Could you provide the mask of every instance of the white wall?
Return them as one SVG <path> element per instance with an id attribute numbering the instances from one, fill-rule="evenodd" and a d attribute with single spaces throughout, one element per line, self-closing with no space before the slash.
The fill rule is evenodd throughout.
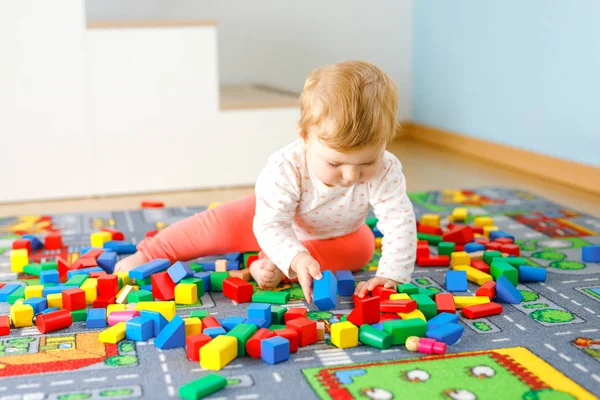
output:
<path id="1" fill-rule="evenodd" d="M 86 11 L 88 20 L 146 19 L 183 18 L 217 19 L 218 23 L 219 57 L 219 71 L 221 83 L 228 84 L 249 83 L 263 83 L 299 92 L 302 88 L 305 77 L 313 68 L 347 59 L 361 59 L 375 63 L 386 71 L 398 86 L 400 96 L 399 119 L 410 119 L 411 80 L 411 64 L 412 0 L 376 0 L 368 2 L 363 0 L 135 0 L 86 0 Z"/>

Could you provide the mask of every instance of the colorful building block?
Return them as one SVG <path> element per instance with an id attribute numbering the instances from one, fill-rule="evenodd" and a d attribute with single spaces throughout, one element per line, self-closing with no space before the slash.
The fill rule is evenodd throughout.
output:
<path id="1" fill-rule="evenodd" d="M 0 288 L 0 301 L 3 302 L 7 302 L 10 295 L 18 289 L 23 287 L 19 284 L 7 284 Z"/>
<path id="2" fill-rule="evenodd" d="M 113 250 L 113 252 L 119 255 L 130 254 L 134 254 L 137 250 L 136 245 L 132 243 L 126 242 L 122 240 L 114 240 L 115 239 L 108 241 L 104 243 L 103 248 L 109 250 Z"/>
<path id="3" fill-rule="evenodd" d="M 427 330 L 426 336 L 437 341 L 446 343 L 448 345 L 454 344 L 459 340 L 462 335 L 464 331 L 464 326 L 456 323 L 447 323 L 433 329 Z"/>
<path id="4" fill-rule="evenodd" d="M 109 316 L 114 312 L 126 311 L 127 310 L 126 305 L 122 304 L 111 304 L 106 307 L 107 309 L 107 316 Z"/>
<path id="5" fill-rule="evenodd" d="M 10 263 L 12 272 L 19 273 L 23 272 L 25 266 L 29 264 L 29 254 L 27 249 L 19 248 L 21 249 L 14 249 L 10 251 Z"/>
<path id="6" fill-rule="evenodd" d="M 223 335 L 215 338 L 205 345 L 200 348 L 200 363 L 201 367 L 210 370 L 220 370 L 238 356 L 238 351 L 237 337 Z"/>
<path id="7" fill-rule="evenodd" d="M 129 272 L 129 276 L 134 279 L 143 279 L 147 278 L 156 273 L 161 272 L 167 269 L 170 265 L 170 261 L 167 259 L 155 259 L 130 271 Z"/>
<path id="8" fill-rule="evenodd" d="M 196 335 L 202 333 L 202 329 L 203 329 L 202 323 L 200 319 L 195 317 L 190 317 L 188 318 L 184 318 L 185 328 L 185 336 Z"/>
<path id="9" fill-rule="evenodd" d="M 92 308 L 88 310 L 86 321 L 86 328 L 103 328 L 107 326 L 106 317 L 106 308 Z"/>
<path id="10" fill-rule="evenodd" d="M 489 298 L 485 296 L 454 296 L 454 300 L 456 308 L 460 309 L 471 306 L 481 304 L 485 304 L 490 302 Z"/>
<path id="11" fill-rule="evenodd" d="M 180 283 L 175 286 L 174 292 L 175 304 L 181 304 L 190 305 L 195 304 L 198 300 L 198 287 L 194 284 Z"/>
<path id="12" fill-rule="evenodd" d="M 251 304 L 247 310 L 248 319 L 264 319 L 267 323 L 267 327 L 271 322 L 271 305 L 267 304 Z"/>
<path id="13" fill-rule="evenodd" d="M 460 271 L 450 270 L 446 272 L 445 283 L 446 289 L 450 292 L 464 292 L 468 290 L 466 271 Z"/>
<path id="14" fill-rule="evenodd" d="M 455 250 L 455 243 L 451 242 L 440 242 L 438 245 L 438 255 L 442 255 L 451 256 L 452 254 Z"/>
<path id="15" fill-rule="evenodd" d="M 126 335 L 126 322 L 120 322 L 119 323 L 105 330 L 100 333 L 98 338 L 100 342 L 105 343 L 115 344 L 124 339 Z"/>
<path id="16" fill-rule="evenodd" d="M 258 329 L 246 343 L 246 352 L 250 357 L 255 358 L 261 358 L 261 346 L 260 344 L 262 340 L 276 336 L 275 333 L 266 328 L 262 328 Z"/>
<path id="17" fill-rule="evenodd" d="M 365 324 L 371 324 L 379 322 L 380 318 L 380 301 L 379 297 L 368 297 L 360 298 L 356 296 L 353 296 L 354 302 L 354 308 L 348 316 L 347 320 L 358 326 Z"/>
<path id="18" fill-rule="evenodd" d="M 174 300 L 175 296 L 175 288 L 176 284 L 172 280 L 167 272 L 160 272 L 152 275 L 151 274 L 152 293 L 154 298 L 160 300 L 166 301 L 170 300 Z"/>
<path id="19" fill-rule="evenodd" d="M 438 214 L 423 214 L 420 220 L 420 224 L 428 226 L 439 227 L 440 225 L 441 220 L 441 216 Z"/>
<path id="20" fill-rule="evenodd" d="M 435 302 L 437 307 L 438 313 L 449 313 L 456 314 L 456 307 L 454 301 L 454 296 L 450 293 L 439 293 L 435 295 Z"/>
<path id="21" fill-rule="evenodd" d="M 501 314 L 502 310 L 502 305 L 495 303 L 491 302 L 486 304 L 482 304 L 466 307 L 462 309 L 462 315 L 467 318 L 471 319 L 485 317 L 494 315 Z"/>
<path id="22" fill-rule="evenodd" d="M 41 271 L 40 276 L 40 283 L 44 284 L 53 283 L 59 283 L 59 276 L 58 271 L 54 270 L 49 270 L 45 271 Z"/>
<path id="23" fill-rule="evenodd" d="M 582 249 L 582 261 L 585 262 L 591 262 L 600 263 L 600 245 L 592 245 L 588 246 L 583 246 Z"/>
<path id="24" fill-rule="evenodd" d="M 15 304 L 10 307 L 10 318 L 12 322 L 13 327 L 17 328 L 28 327 L 33 325 L 33 321 L 34 311 L 30 305 L 20 304 L 19 305 Z"/>
<path id="25" fill-rule="evenodd" d="M 171 279 L 175 283 L 179 283 L 183 279 L 194 276 L 194 272 L 188 264 L 178 261 L 168 268 L 167 272 Z"/>
<path id="26" fill-rule="evenodd" d="M 72 288 L 62 292 L 62 308 L 71 311 L 73 311 L 86 308 L 86 296 L 85 291 L 79 288 Z"/>
<path id="27" fill-rule="evenodd" d="M 97 291 L 98 295 L 103 297 L 110 296 L 116 296 L 119 291 L 119 280 L 117 275 L 111 274 L 108 274 L 97 277 Z"/>
<path id="28" fill-rule="evenodd" d="M 223 280 L 222 287 L 223 292 L 224 296 L 238 303 L 242 303 L 251 302 L 254 290 L 253 285 L 240 278 L 234 277 L 230 277 Z"/>
<path id="29" fill-rule="evenodd" d="M 289 308 L 287 311 L 284 315 L 283 323 L 284 322 L 285 323 L 296 318 L 300 318 L 305 317 L 305 319 L 308 315 L 308 310 L 305 308 L 300 308 L 302 307 L 298 308 Z"/>
<path id="30" fill-rule="evenodd" d="M 306 318 L 302 317 L 291 320 L 286 323 L 286 327 L 293 329 L 298 333 L 299 342 L 298 340 L 299 346 L 303 347 L 316 342 L 317 338 L 317 330 L 316 321 Z"/>
<path id="31" fill-rule="evenodd" d="M 392 341 L 392 336 L 386 332 L 382 329 L 378 329 L 370 325 L 364 324 L 359 329 L 358 339 L 362 344 L 382 349 L 387 349 L 391 347 Z"/>
<path id="32" fill-rule="evenodd" d="M 337 279 L 330 270 L 326 270 L 322 272 L 322 277 L 320 280 L 314 279 L 314 287 L 313 302 L 319 310 L 328 310 L 336 307 Z"/>
<path id="33" fill-rule="evenodd" d="M 424 321 L 428 321 L 423 313 L 423 312 L 418 309 L 417 309 L 407 313 L 397 313 L 397 316 L 404 320 L 415 319 L 420 319 Z M 381 319 L 382 323 L 384 321 L 383 316 L 387 315 L 382 313 L 382 317 Z M 394 319 L 398 318 L 394 315 L 392 316 L 394 317 L 389 319 Z"/>
<path id="34" fill-rule="evenodd" d="M 509 280 L 506 276 L 502 275 L 496 280 L 496 299 L 502 302 L 512 304 L 516 304 L 520 303 L 523 299 L 523 295 Z"/>
<path id="35" fill-rule="evenodd" d="M 529 283 L 534 282 L 546 282 L 547 272 L 546 268 L 536 267 L 523 265 L 518 267 L 519 277 L 519 282 Z"/>
<path id="36" fill-rule="evenodd" d="M 247 320 L 244 317 L 230 316 L 221 321 L 221 324 L 223 328 L 227 331 L 229 331 L 233 329 L 238 325 L 243 323 Z"/>
<path id="37" fill-rule="evenodd" d="M 271 323 L 274 324 L 284 324 L 285 322 L 285 314 L 286 314 L 288 310 L 284 307 L 278 306 L 272 306 L 271 309 Z"/>
<path id="38" fill-rule="evenodd" d="M 47 250 L 59 250 L 63 247 L 62 236 L 59 232 L 52 232 L 48 234 L 47 234 L 44 239 L 44 248 Z"/>
<path id="39" fill-rule="evenodd" d="M 164 328 L 168 323 L 168 320 L 160 312 L 148 310 L 141 310 L 140 317 L 145 320 L 151 320 L 153 324 L 153 335 L 157 337 Z"/>
<path id="40" fill-rule="evenodd" d="M 418 294 L 419 290 L 420 289 L 416 286 L 410 283 L 405 283 L 407 284 L 401 284 L 397 286 L 397 292 L 400 293 L 405 293 L 409 295 L 416 294 Z"/>
<path id="41" fill-rule="evenodd" d="M 428 328 L 426 329 L 431 330 L 448 323 L 458 323 L 459 319 L 458 314 L 452 313 L 442 312 L 427 322 Z"/>
<path id="42" fill-rule="evenodd" d="M 287 304 L 290 295 L 288 291 L 277 291 L 279 292 L 271 291 L 259 291 L 254 292 L 252 296 L 252 302 L 255 303 L 281 304 Z"/>
<path id="43" fill-rule="evenodd" d="M 415 336 L 424 337 L 427 330 L 427 322 L 421 319 L 417 318 L 416 319 L 398 320 L 391 320 L 383 322 L 383 327 L 385 332 L 391 335 L 392 339 L 392 345 L 399 345 L 404 344 L 409 336 Z"/>
<path id="44" fill-rule="evenodd" d="M 380 301 L 380 312 L 410 312 L 417 309 L 417 302 L 413 299 L 406 300 L 386 300 Z"/>
<path id="45" fill-rule="evenodd" d="M 246 349 L 247 343 L 257 331 L 258 329 L 256 325 L 243 323 L 237 325 L 225 335 L 237 337 L 238 349 L 238 355 L 242 356 L 246 355 Z"/>
<path id="46" fill-rule="evenodd" d="M 389 300 L 411 300 L 411 296 L 405 293 L 398 293 L 396 294 L 391 295 Z"/>
<path id="47" fill-rule="evenodd" d="M 114 271 L 114 268 L 118 260 L 118 256 L 116 252 L 102 252 L 96 260 L 98 266 L 107 273 L 111 275 Z"/>
<path id="48" fill-rule="evenodd" d="M 227 386 L 227 378 L 213 374 L 209 374 L 184 385 L 179 388 L 179 396 L 185 400 L 198 400 L 215 393 Z"/>
<path id="49" fill-rule="evenodd" d="M 189 360 L 198 362 L 200 359 L 200 349 L 212 340 L 212 338 L 204 334 L 200 333 L 194 335 L 186 336 L 186 355 Z"/>
<path id="50" fill-rule="evenodd" d="M 285 338 L 280 336 L 275 336 L 267 339 L 264 339 L 261 343 L 261 356 L 262 360 L 272 365 L 280 362 L 287 361 L 290 356 L 290 345 L 289 341 Z"/>
<path id="51" fill-rule="evenodd" d="M 278 336 L 280 336 L 288 340 L 290 348 L 290 353 L 293 353 L 297 352 L 299 346 L 298 342 L 299 340 L 298 335 L 296 331 L 290 328 L 285 328 L 274 330 L 272 331 Z"/>
<path id="52" fill-rule="evenodd" d="M 210 290 L 214 292 L 221 292 L 223 287 L 223 281 L 228 278 L 229 278 L 229 272 L 213 272 L 210 276 Z"/>
<path id="53" fill-rule="evenodd" d="M 414 294 L 410 296 L 416 303 L 417 308 L 422 312 L 426 319 L 430 319 L 437 315 L 438 312 L 436 303 L 428 296 L 424 294 Z M 406 311 L 400 311 L 403 312 L 410 312 L 414 310 L 408 310 Z"/>
<path id="54" fill-rule="evenodd" d="M 470 265 L 470 258 L 469 254 L 463 251 L 459 252 L 456 252 L 452 253 L 451 258 L 451 266 L 454 267 L 460 265 Z"/>
<path id="55" fill-rule="evenodd" d="M 484 251 L 486 250 L 486 246 L 480 243 L 472 242 L 471 243 L 467 243 L 464 248 L 464 251 L 470 255 L 471 257 L 471 253 L 480 252 L 480 251 Z"/>
<path id="56" fill-rule="evenodd" d="M 474 283 L 478 285 L 482 285 L 486 282 L 494 280 L 492 276 L 472 267 L 468 265 L 458 265 L 453 267 L 453 270 L 464 271 L 466 272 L 467 280 Z"/>
<path id="57" fill-rule="evenodd" d="M 515 286 L 518 284 L 519 278 L 519 273 L 517 269 L 508 263 L 502 261 L 498 261 L 494 260 L 490 266 L 490 273 L 496 282 L 501 275 L 506 276 L 511 283 Z"/>
<path id="58" fill-rule="evenodd" d="M 156 337 L 154 341 L 155 346 L 160 349 L 168 349 L 180 347 L 185 347 L 185 323 L 180 316 L 176 315 L 169 322 L 160 332 Z"/>
<path id="59" fill-rule="evenodd" d="M 93 247 L 102 248 L 105 242 L 112 240 L 112 234 L 109 232 L 103 231 L 99 231 L 101 232 L 95 232 L 90 235 L 90 245 Z"/>
<path id="60" fill-rule="evenodd" d="M 224 335 L 228 332 L 222 327 L 215 327 L 213 328 L 204 328 L 202 333 L 206 334 L 212 338 L 214 338 L 218 336 Z"/>
<path id="61" fill-rule="evenodd" d="M 29 305 L 33 308 L 34 312 L 34 314 L 37 314 L 48 308 L 47 302 L 47 298 L 37 297 L 31 297 L 33 298 L 26 299 L 23 304 Z"/>
<path id="62" fill-rule="evenodd" d="M 321 341 L 325 340 L 325 323 L 322 321 L 317 321 L 317 341 Z"/>
<path id="63" fill-rule="evenodd" d="M 479 288 L 478 288 L 475 294 L 477 296 L 483 296 L 488 297 L 491 301 L 496 295 L 496 282 L 494 281 L 489 281 L 485 283 Z"/>
<path id="64" fill-rule="evenodd" d="M 163 317 L 169 322 L 176 314 L 176 307 L 174 301 L 156 302 L 148 302 L 144 301 L 142 302 L 138 302 L 136 306 L 136 310 L 140 311 L 145 310 L 154 311 L 158 312 L 163 315 Z"/>
<path id="65" fill-rule="evenodd" d="M 43 293 L 44 287 L 43 285 L 29 285 L 24 288 L 24 293 L 25 299 L 43 297 Z"/>
<path id="66" fill-rule="evenodd" d="M 337 282 L 337 291 L 340 296 L 350 296 L 354 293 L 355 287 L 355 280 L 353 275 L 351 271 L 347 270 L 340 270 L 335 273 L 336 278 Z"/>
<path id="67" fill-rule="evenodd" d="M 154 330 L 152 321 L 147 319 L 143 319 L 140 317 L 135 317 L 126 321 L 126 338 L 130 340 L 139 341 L 146 341 L 153 337 Z"/>
<path id="68" fill-rule="evenodd" d="M 473 235 L 473 231 L 471 227 L 467 225 L 463 226 L 455 227 L 453 229 L 443 235 L 442 236 L 442 240 L 446 242 L 453 242 L 457 244 L 464 244 L 468 243 L 472 241 L 474 237 Z"/>
<path id="69" fill-rule="evenodd" d="M 5 316 L 0 316 L 0 336 L 6 336 L 10 334 L 10 318 L 11 317 L 3 315 Z"/>
<path id="70" fill-rule="evenodd" d="M 110 312 L 110 310 L 107 310 L 107 321 L 109 326 L 112 326 L 120 322 L 126 322 L 140 315 L 140 312 L 136 310 L 123 310 Z"/>
<path id="71" fill-rule="evenodd" d="M 62 309 L 62 293 L 54 293 L 50 294 L 47 294 L 46 299 L 47 299 L 48 307 L 51 308 L 57 307 L 56 308 Z"/>
<path id="72" fill-rule="evenodd" d="M 345 348 L 354 347 L 358 345 L 358 327 L 352 324 L 351 322 L 346 321 L 332 324 L 330 328 L 331 330 L 331 341 L 333 345 L 339 348 Z"/>

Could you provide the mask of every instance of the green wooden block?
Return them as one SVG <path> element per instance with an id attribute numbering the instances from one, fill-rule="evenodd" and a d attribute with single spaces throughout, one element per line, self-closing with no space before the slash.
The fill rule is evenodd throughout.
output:
<path id="1" fill-rule="evenodd" d="M 392 336 L 392 345 L 404 345 L 408 336 L 413 336 L 424 337 L 427 331 L 427 322 L 419 318 L 413 318 L 415 319 L 399 320 L 388 320 L 383 323 L 383 330 Z"/>
<path id="2" fill-rule="evenodd" d="M 208 316 L 209 314 L 210 313 L 206 310 L 194 310 L 190 312 L 190 317 L 196 317 L 201 319 Z"/>
<path id="3" fill-rule="evenodd" d="M 503 261 L 494 261 L 490 266 L 490 273 L 495 280 L 496 280 L 503 275 L 516 287 L 518 283 L 518 270 L 511 265 Z"/>
<path id="4" fill-rule="evenodd" d="M 438 255 L 446 255 L 451 256 L 451 255 L 455 250 L 455 243 L 451 242 L 440 242 L 438 245 Z"/>
<path id="5" fill-rule="evenodd" d="M 13 291 L 8 297 L 8 303 L 12 305 L 19 299 L 24 299 L 25 297 L 25 286 L 20 286 L 17 290 Z"/>
<path id="6" fill-rule="evenodd" d="M 41 269 L 42 271 L 49 270 L 57 270 L 58 268 L 58 263 L 55 261 L 47 261 L 40 264 L 41 265 Z"/>
<path id="7" fill-rule="evenodd" d="M 52 287 L 57 285 L 57 283 L 55 283 L 49 282 L 51 283 L 46 283 L 42 285 L 45 287 Z"/>
<path id="8" fill-rule="evenodd" d="M 153 296 L 151 292 L 146 290 L 138 290 L 128 294 L 127 299 L 128 303 L 138 303 L 144 301 L 153 301 Z"/>
<path id="9" fill-rule="evenodd" d="M 89 274 L 76 274 L 71 277 L 65 284 L 66 286 L 70 286 L 79 287 L 89 278 Z"/>
<path id="10" fill-rule="evenodd" d="M 188 283 L 195 284 L 197 288 L 197 294 L 198 298 L 201 298 L 204 294 L 205 293 L 204 288 L 204 283 L 203 279 L 193 277 L 189 277 L 181 280 L 180 283 Z"/>
<path id="11" fill-rule="evenodd" d="M 229 272 L 213 272 L 210 276 L 210 287 L 211 291 L 216 292 L 222 292 L 222 284 L 223 280 L 229 277 Z"/>
<path id="12" fill-rule="evenodd" d="M 86 321 L 87 317 L 87 309 L 79 309 L 81 310 L 71 311 L 71 313 L 73 322 L 75 322 Z"/>
<path id="13" fill-rule="evenodd" d="M 256 325 L 243 323 L 237 325 L 230 331 L 225 335 L 236 337 L 238 340 L 238 356 L 244 356 L 246 353 L 246 343 L 254 334 L 258 329 Z"/>
<path id="14" fill-rule="evenodd" d="M 248 258 L 251 256 L 257 256 L 258 254 L 258 252 L 247 252 L 249 253 L 244 253 L 243 264 L 245 269 L 246 268 L 248 267 L 247 262 Z"/>
<path id="15" fill-rule="evenodd" d="M 400 293 L 405 293 L 410 295 L 414 294 L 418 294 L 419 290 L 419 288 L 411 283 L 406 283 L 408 284 L 402 284 L 397 286 L 397 292 Z"/>
<path id="16" fill-rule="evenodd" d="M 417 238 L 420 240 L 425 240 L 427 241 L 429 245 L 438 245 L 441 241 L 442 243 L 442 236 L 434 235 L 431 234 L 417 233 Z"/>
<path id="17" fill-rule="evenodd" d="M 363 324 L 359 329 L 359 340 L 362 344 L 367 345 L 381 349 L 387 349 L 391 347 L 392 342 L 392 338 L 390 334 L 384 331 L 375 328 L 367 324 Z"/>
<path id="18" fill-rule="evenodd" d="M 260 291 L 256 291 L 252 296 L 252 303 L 261 303 L 282 304 L 287 304 L 289 297 L 289 292 Z"/>
<path id="19" fill-rule="evenodd" d="M 123 286 L 123 282 L 121 277 L 118 277 L 118 286 L 119 290 L 121 290 Z"/>
<path id="20" fill-rule="evenodd" d="M 424 294 L 414 294 L 409 296 L 416 301 L 418 309 L 421 311 L 427 320 L 431 319 L 437 315 L 437 306 L 435 302 L 428 296 Z"/>
<path id="21" fill-rule="evenodd" d="M 373 216 L 369 216 L 371 217 L 367 217 L 365 223 L 371 228 L 375 227 L 378 222 L 378 218 Z"/>
<path id="22" fill-rule="evenodd" d="M 191 269 L 195 272 L 203 272 L 204 270 L 204 269 L 203 265 L 195 263 L 190 263 L 189 265 Z"/>
<path id="23" fill-rule="evenodd" d="M 427 296 L 431 298 L 432 298 L 439 292 L 435 292 L 429 289 L 419 287 L 418 290 L 418 294 L 422 294 Z"/>
<path id="24" fill-rule="evenodd" d="M 226 387 L 227 385 L 227 379 L 219 375 L 211 373 L 191 382 L 181 386 L 179 389 L 179 396 L 185 400 L 197 400 L 208 396 Z"/>
<path id="25" fill-rule="evenodd" d="M 42 270 L 40 265 L 36 263 L 32 263 L 25 266 L 24 266 L 23 270 L 24 274 L 29 275 L 35 276 L 39 277 L 41 274 L 41 270 Z"/>
<path id="26" fill-rule="evenodd" d="M 345 322 L 347 320 L 348 316 L 349 315 L 342 315 L 344 316 L 340 317 L 340 322 Z"/>
<path id="27" fill-rule="evenodd" d="M 274 324 L 284 324 L 284 316 L 287 310 L 285 307 L 276 306 L 272 306 L 271 309 L 271 323 Z"/>
<path id="28" fill-rule="evenodd" d="M 519 257 L 497 257 L 492 260 L 492 264 L 493 263 L 497 261 L 505 262 L 515 267 L 517 267 L 523 265 L 527 265 L 527 261 L 525 258 Z"/>
<path id="29" fill-rule="evenodd" d="M 135 281 L 137 286 L 138 285 L 140 287 L 153 284 L 152 283 L 151 281 L 151 277 L 150 276 L 144 279 L 136 279 Z"/>
<path id="30" fill-rule="evenodd" d="M 500 252 L 498 251 L 485 251 L 483 257 L 483 261 L 489 265 L 491 265 L 492 262 L 494 258 L 502 258 L 502 256 Z"/>
<path id="31" fill-rule="evenodd" d="M 278 324 L 273 324 L 269 326 L 269 330 L 273 331 L 277 330 L 286 329 L 286 325 Z"/>

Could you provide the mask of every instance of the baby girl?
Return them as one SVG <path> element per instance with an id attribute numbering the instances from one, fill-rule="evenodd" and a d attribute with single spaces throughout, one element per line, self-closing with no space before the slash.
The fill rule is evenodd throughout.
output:
<path id="1" fill-rule="evenodd" d="M 395 156 L 386 151 L 386 145 L 393 139 L 398 128 L 396 114 L 398 99 L 396 87 L 388 76 L 376 66 L 362 61 L 347 61 L 317 69 L 308 76 L 300 98 L 301 116 L 297 128 L 299 138 L 272 155 L 257 180 L 254 194 L 202 212 L 172 225 L 137 244 L 138 252 L 117 263 L 116 271 L 128 271 L 156 258 L 184 261 L 206 256 L 238 252 L 260 251 L 258 260 L 250 264 L 251 275 L 262 289 L 275 288 L 284 277 L 298 280 L 307 301 L 312 302 L 312 279 L 321 279 L 321 269 L 358 271 L 370 261 L 374 253 L 374 235 L 365 222 L 371 204 L 378 221 L 378 228 L 383 234 L 382 253 L 376 275 L 367 281 L 358 283 L 355 293 L 361 297 L 379 285 L 392 288 L 409 281 L 414 267 L 416 251 L 416 225 L 414 211 L 406 192 L 406 184 L 401 164 Z"/>

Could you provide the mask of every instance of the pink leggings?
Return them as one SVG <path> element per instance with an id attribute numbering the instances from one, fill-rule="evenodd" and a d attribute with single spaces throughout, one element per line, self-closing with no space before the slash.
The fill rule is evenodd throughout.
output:
<path id="1" fill-rule="evenodd" d="M 261 251 L 252 230 L 255 207 L 255 196 L 252 194 L 237 200 L 222 204 L 217 207 L 194 215 L 167 227 L 151 238 L 147 238 L 138 244 L 137 248 L 148 261 L 157 258 L 167 258 L 172 262 L 189 260 L 206 256 L 220 255 L 235 252 Z M 373 233 L 368 226 L 364 225 L 355 232 L 339 237 L 328 239 L 303 241 L 302 243 L 313 257 L 318 261 L 322 268 L 334 271 L 345 269 L 355 271 L 366 265 L 372 258 L 375 246 Z"/>

